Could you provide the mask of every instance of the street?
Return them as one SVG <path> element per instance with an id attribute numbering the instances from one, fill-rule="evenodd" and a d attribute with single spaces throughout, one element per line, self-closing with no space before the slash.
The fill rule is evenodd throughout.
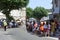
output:
<path id="1" fill-rule="evenodd" d="M 58 40 L 58 38 L 48 37 L 39 37 L 35 35 L 33 35 L 27 32 L 25 26 L 20 26 L 20 28 L 15 28 L 7 29 L 7 31 L 5 31 L 2 29 L 0 29 L 0 40 Z"/>

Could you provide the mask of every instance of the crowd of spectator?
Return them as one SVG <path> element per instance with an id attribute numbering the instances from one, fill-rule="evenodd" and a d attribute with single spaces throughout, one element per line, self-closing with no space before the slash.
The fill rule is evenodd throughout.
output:
<path id="1" fill-rule="evenodd" d="M 55 20 L 51 20 L 47 21 L 27 21 L 26 24 L 26 28 L 28 32 L 31 32 L 35 34 L 39 34 L 39 36 L 55 36 L 56 32 L 56 31 L 60 31 L 60 22 L 54 21 Z"/>

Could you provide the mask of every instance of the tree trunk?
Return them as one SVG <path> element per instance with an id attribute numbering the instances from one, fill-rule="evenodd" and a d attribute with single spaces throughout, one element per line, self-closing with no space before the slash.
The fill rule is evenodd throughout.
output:
<path id="1" fill-rule="evenodd" d="M 2 13 L 5 14 L 7 20 L 10 21 L 15 19 L 11 16 L 10 15 L 10 11 L 12 10 L 5 9 L 5 11 L 4 9 Z"/>

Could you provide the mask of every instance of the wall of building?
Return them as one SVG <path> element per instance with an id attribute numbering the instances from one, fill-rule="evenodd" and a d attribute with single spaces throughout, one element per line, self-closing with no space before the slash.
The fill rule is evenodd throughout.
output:
<path id="1" fill-rule="evenodd" d="M 5 20 L 6 18 L 4 14 L 0 12 L 0 19 L 4 18 Z"/>
<path id="2" fill-rule="evenodd" d="M 23 9 L 16 10 L 12 10 L 10 15 L 14 17 L 15 20 L 19 19 L 26 20 L 26 8 L 21 8 Z"/>
<path id="3" fill-rule="evenodd" d="M 53 9 L 52 14 L 53 12 L 53 18 L 56 18 L 58 22 L 60 19 L 60 0 L 52 0 L 53 4 L 51 5 L 53 5 Z"/>
<path id="4" fill-rule="evenodd" d="M 17 10 L 13 10 L 11 13 L 11 17 L 12 15 L 14 19 L 17 20 L 19 19 L 20 20 L 24 22 L 25 24 L 26 18 L 26 8 L 24 6 L 24 8 Z"/>
<path id="5" fill-rule="evenodd" d="M 13 17 L 15 20 L 20 19 L 25 23 L 26 19 L 26 8 L 24 6 L 24 8 L 17 10 L 13 10 L 9 13 L 12 13 L 9 15 L 13 16 Z M 5 18 L 6 19 L 5 15 L 2 13 L 0 13 L 0 19 Z"/>
<path id="6" fill-rule="evenodd" d="M 59 2 L 60 4 L 59 0 L 56 0 L 56 3 L 55 0 L 53 0 L 53 14 L 59 14 L 59 10 L 60 6 L 59 8 Z"/>
<path id="7" fill-rule="evenodd" d="M 21 15 L 22 20 L 26 20 L 26 8 L 22 8 Z"/>

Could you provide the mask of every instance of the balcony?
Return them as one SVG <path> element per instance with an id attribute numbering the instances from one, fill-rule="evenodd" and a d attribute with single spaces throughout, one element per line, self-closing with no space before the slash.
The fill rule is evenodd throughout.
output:
<path id="1" fill-rule="evenodd" d="M 54 14 L 59 14 L 59 7 L 55 7 L 53 13 Z"/>

